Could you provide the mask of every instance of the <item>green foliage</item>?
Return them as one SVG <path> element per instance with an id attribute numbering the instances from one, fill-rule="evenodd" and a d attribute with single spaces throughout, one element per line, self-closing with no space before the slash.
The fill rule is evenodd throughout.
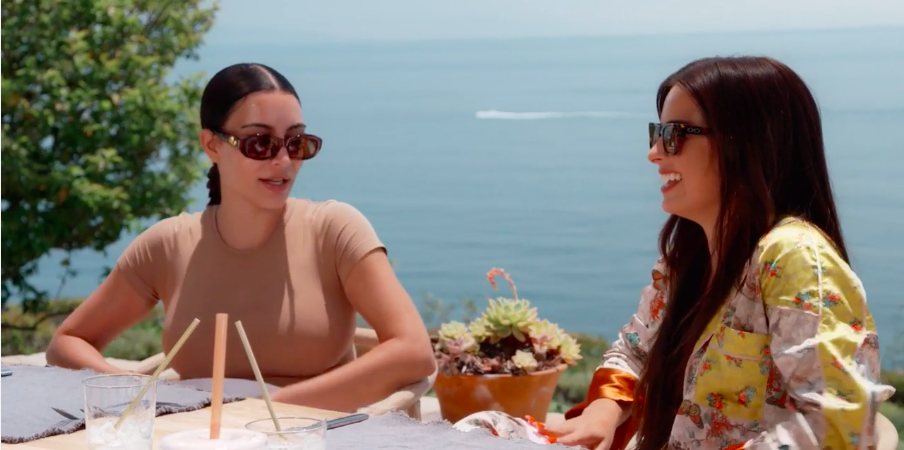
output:
<path id="1" fill-rule="evenodd" d="M 469 323 L 481 314 L 474 298 L 462 298 L 456 303 L 445 303 L 442 299 L 437 297 L 432 294 L 427 294 L 423 300 L 423 304 L 419 309 L 423 320 L 428 328 L 438 329 L 442 323 L 446 323 L 454 320 L 453 317 L 458 316 L 462 322 Z"/>
<path id="2" fill-rule="evenodd" d="M 165 217 L 184 211 L 189 203 L 188 191 L 202 176 L 201 149 L 195 143 L 198 131 L 197 110 L 202 90 L 200 74 L 171 84 L 167 80 L 175 63 L 184 58 L 197 59 L 196 50 L 212 23 L 217 6 L 202 0 L 81 0 L 77 1 L 9 0 L 2 2 L 2 76 L 2 228 L 8 232 L 2 236 L 2 300 L 4 307 L 11 296 L 21 295 L 27 310 L 37 310 L 49 294 L 32 287 L 27 278 L 35 273 L 37 260 L 52 250 L 92 249 L 100 251 L 117 240 L 124 230 L 136 230 L 142 219 Z M 68 257 L 62 264 L 69 267 Z"/>
<path id="3" fill-rule="evenodd" d="M 882 382 L 895 388 L 896 390 L 895 394 L 888 401 L 904 406 L 904 371 L 898 370 L 888 370 L 882 372 L 881 377 Z"/>
<path id="4" fill-rule="evenodd" d="M 885 416 L 894 426 L 897 429 L 900 436 L 899 441 L 898 450 L 904 450 L 904 424 L 904 406 L 893 403 L 885 403 L 880 406 L 879 412 Z"/>
<path id="5" fill-rule="evenodd" d="M 604 338 L 587 334 L 575 334 L 574 336 L 580 345 L 583 358 L 577 361 L 576 365 L 565 371 L 560 378 L 555 391 L 552 410 L 556 412 L 563 412 L 586 398 L 588 388 L 594 374 L 602 359 L 603 353 L 609 349 L 609 344 Z"/>
<path id="6" fill-rule="evenodd" d="M 45 352 L 56 329 L 82 300 L 62 299 L 47 301 L 41 313 L 25 312 L 20 305 L 12 305 L 2 312 L 2 355 L 5 356 Z M 104 356 L 130 360 L 142 360 L 162 351 L 161 335 L 163 327 L 164 316 L 162 308 L 156 308 L 148 317 L 125 332 L 111 343 L 104 351 Z"/>
<path id="7" fill-rule="evenodd" d="M 112 342 L 103 352 L 104 356 L 128 360 L 142 360 L 162 352 L 162 337 L 163 325 L 165 317 L 162 308 L 156 308 L 149 316 L 125 332 Z"/>
<path id="8" fill-rule="evenodd" d="M 21 305 L 13 305 L 2 312 L 2 355 L 28 354 L 38 352 L 43 352 L 56 329 L 62 322 L 75 308 L 79 304 L 78 300 L 63 299 L 47 302 L 41 313 L 35 313 L 24 311 Z"/>
<path id="9" fill-rule="evenodd" d="M 880 408 L 880 412 L 888 418 L 895 426 L 898 430 L 904 430 L 904 406 L 893 403 L 883 403 Z"/>

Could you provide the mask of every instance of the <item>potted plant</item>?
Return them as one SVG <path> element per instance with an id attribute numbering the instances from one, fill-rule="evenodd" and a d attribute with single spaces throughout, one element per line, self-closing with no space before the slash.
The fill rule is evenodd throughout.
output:
<path id="1" fill-rule="evenodd" d="M 566 368 L 581 358 L 579 343 L 555 324 L 537 318 L 537 309 L 527 300 L 518 298 L 515 285 L 511 278 L 503 269 L 494 268 L 486 274 L 490 284 L 496 290 L 495 276 L 501 276 L 509 283 L 513 297 L 492 299 L 484 312 L 469 324 L 453 321 L 441 325 L 434 347 L 438 365 L 438 374 L 433 388 L 439 401 L 442 417 L 454 423 L 475 412 L 492 410 L 501 411 L 516 417 L 530 416 L 544 422 L 559 378 Z"/>

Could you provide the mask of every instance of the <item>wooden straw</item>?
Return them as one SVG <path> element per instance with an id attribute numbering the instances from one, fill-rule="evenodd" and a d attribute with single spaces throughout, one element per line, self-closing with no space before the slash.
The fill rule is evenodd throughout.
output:
<path id="1" fill-rule="evenodd" d="M 215 339 L 214 344 L 212 388 L 211 399 L 211 417 L 209 438 L 212 440 L 219 439 L 221 426 L 222 409 L 223 401 L 223 387 L 225 372 L 226 345 L 228 325 L 228 314 L 222 313 L 218 313 L 216 316 Z"/>
<path id="2" fill-rule="evenodd" d="M 249 341 L 240 320 L 235 323 L 241 340 L 255 376 L 257 380 L 262 393 L 262 396 L 268 409 L 276 431 L 282 431 L 282 430 L 277 417 L 267 388 L 254 355 Z"/>
<path id="3" fill-rule="evenodd" d="M 126 409 L 115 424 L 114 428 L 118 429 L 121 425 L 126 417 L 135 409 L 140 401 L 144 396 L 149 388 L 156 382 L 159 376 L 165 369 L 181 348 L 185 342 L 201 321 L 195 318 L 188 327 L 169 353 L 165 357 L 164 361 L 160 364 L 151 377 L 150 380 Z"/>

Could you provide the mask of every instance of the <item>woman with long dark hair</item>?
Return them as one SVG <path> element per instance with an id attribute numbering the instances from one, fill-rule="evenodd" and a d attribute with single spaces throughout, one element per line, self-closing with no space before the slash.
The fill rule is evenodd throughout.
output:
<path id="1" fill-rule="evenodd" d="M 170 363 L 181 379 L 211 378 L 215 314 L 228 313 L 230 321 L 241 320 L 266 382 L 282 387 L 272 395 L 273 400 L 335 410 L 355 411 L 431 374 L 435 367 L 430 340 L 417 309 L 393 272 L 384 247 L 368 220 L 350 204 L 336 201 L 319 202 L 288 197 L 302 165 L 320 153 L 322 140 L 307 130 L 297 92 L 283 75 L 262 64 L 236 64 L 220 71 L 208 82 L 201 99 L 199 142 L 213 164 L 208 175 L 209 205 L 203 212 L 166 218 L 139 235 L 127 248 L 103 283 L 58 328 L 46 355 L 50 364 L 109 373 L 124 372 L 103 359 L 101 351 L 118 335 L 145 317 L 162 300 L 166 316 L 161 344 L 168 353 L 195 317 L 202 322 Z M 227 342 L 226 378 L 255 379 L 236 330 L 230 324 Z M 353 341 L 358 313 L 373 327 L 381 343 L 360 358 L 355 357 Z"/>
<path id="2" fill-rule="evenodd" d="M 624 327 L 595 374 L 586 401 L 567 412 L 565 423 L 547 428 L 560 442 L 600 449 L 623 448 L 635 433 L 639 450 L 754 448 L 790 449 L 871 448 L 875 442 L 874 422 L 879 404 L 894 391 L 878 382 L 880 368 L 877 333 L 861 282 L 850 266 L 827 168 L 820 118 L 816 102 L 804 82 L 786 65 L 766 57 L 733 57 L 696 60 L 667 78 L 658 89 L 657 106 L 660 122 L 649 125 L 649 161 L 657 166 L 662 182 L 662 208 L 671 215 L 660 232 L 660 258 L 652 272 L 652 283 L 643 290 L 638 311 Z"/>

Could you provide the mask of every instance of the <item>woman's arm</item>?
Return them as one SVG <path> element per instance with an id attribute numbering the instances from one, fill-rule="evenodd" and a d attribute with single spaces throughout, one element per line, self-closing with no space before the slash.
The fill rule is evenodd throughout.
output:
<path id="1" fill-rule="evenodd" d="M 892 394 L 892 389 L 879 383 L 878 336 L 859 280 L 823 235 L 802 223 L 773 230 L 760 245 L 760 284 L 768 321 L 773 365 L 770 369 L 779 376 L 788 395 L 786 408 L 793 412 L 789 419 L 772 427 L 744 444 L 744 448 L 782 449 L 871 448 L 875 445 L 875 421 L 879 403 Z"/>
<path id="2" fill-rule="evenodd" d="M 653 343 L 653 338 L 658 329 L 667 300 L 667 271 L 661 259 L 653 266 L 651 283 L 642 290 L 638 310 L 620 331 L 617 339 L 604 354 L 602 362 L 595 372 L 585 401 L 571 408 L 565 415 L 568 419 L 581 415 L 595 400 L 604 399 L 615 401 L 622 407 L 622 414 L 619 423 L 623 422 L 628 418 L 631 404 L 634 399 L 634 388 Z"/>
<path id="3" fill-rule="evenodd" d="M 56 331 L 47 350 L 46 357 L 49 364 L 72 369 L 88 368 L 99 372 L 115 374 L 129 372 L 107 362 L 101 353 L 106 346 L 122 333 L 148 315 L 155 306 L 138 295 L 116 266 L 102 283 L 97 290 L 93 293 L 68 316 Z"/>
<path id="4" fill-rule="evenodd" d="M 325 221 L 322 236 L 322 257 L 334 260 L 336 273 L 350 303 L 375 331 L 380 343 L 360 358 L 317 377 L 288 386 L 274 393 L 274 400 L 333 410 L 350 411 L 379 401 L 401 388 L 416 382 L 435 372 L 435 362 L 431 342 L 425 326 L 413 302 L 395 275 L 383 246 L 368 220 L 353 206 L 340 202 L 331 202 L 324 207 Z"/>
<path id="5" fill-rule="evenodd" d="M 106 373 L 124 373 L 128 372 L 108 363 L 101 354 L 104 348 L 118 336 L 147 316 L 158 302 L 169 259 L 166 249 L 172 245 L 177 218 L 169 218 L 154 224 L 135 238 L 119 258 L 115 267 L 96 290 L 68 316 L 54 334 L 46 354 L 47 360 L 50 364 L 73 369 L 87 368 Z"/>
<path id="6" fill-rule="evenodd" d="M 349 275 L 344 286 L 348 297 L 355 309 L 376 331 L 380 344 L 358 359 L 317 377 L 285 387 L 274 393 L 273 400 L 332 410 L 353 411 L 360 407 L 382 400 L 397 390 L 432 374 L 435 369 L 435 361 L 428 333 L 418 312 L 412 301 L 397 279 L 386 255 L 382 250 L 374 250 L 362 259 Z"/>
<path id="7" fill-rule="evenodd" d="M 631 416 L 635 385 L 645 363 L 664 310 L 667 298 L 667 284 L 665 264 L 660 260 L 655 265 L 652 272 L 652 282 L 643 289 L 637 312 L 620 331 L 618 338 L 603 356 L 601 364 L 594 373 L 585 401 L 571 408 L 565 415 L 567 420 L 563 423 L 548 426 L 547 430 L 555 435 L 560 444 L 617 450 L 624 449 L 638 430 L 639 420 Z"/>

